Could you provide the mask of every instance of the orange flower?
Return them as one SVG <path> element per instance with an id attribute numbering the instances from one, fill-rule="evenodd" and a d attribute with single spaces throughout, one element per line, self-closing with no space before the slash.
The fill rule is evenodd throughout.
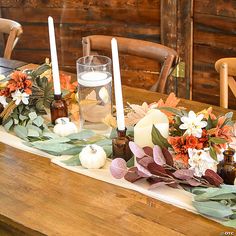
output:
<path id="1" fill-rule="evenodd" d="M 222 138 L 228 141 L 229 143 L 231 140 L 232 135 L 233 137 L 233 127 L 226 125 L 221 128 L 218 128 L 217 126 L 215 136 L 221 138 Z"/>
<path id="2" fill-rule="evenodd" d="M 24 73 L 20 71 L 14 71 L 10 76 L 12 80 L 13 80 L 17 82 L 21 82 L 27 79 L 27 74 Z"/>
<path id="3" fill-rule="evenodd" d="M 188 167 L 186 166 L 188 166 L 188 158 L 189 160 L 188 154 L 184 154 L 180 153 L 181 154 L 176 154 L 174 157 L 174 161 L 180 162 L 184 164 L 184 166 Z"/>
<path id="4" fill-rule="evenodd" d="M 71 92 L 74 92 L 75 91 L 78 84 L 77 81 L 76 81 L 72 83 L 71 82 L 71 76 L 63 74 L 60 74 L 60 78 L 61 88 L 67 90 Z"/>
<path id="5" fill-rule="evenodd" d="M 186 139 L 186 146 L 185 144 L 186 149 L 191 148 L 196 148 L 196 147 L 198 143 L 198 139 L 194 136 L 190 135 L 191 136 L 187 136 Z"/>
<path id="6" fill-rule="evenodd" d="M 184 137 L 180 136 L 182 137 L 170 137 L 168 138 L 168 142 L 170 143 L 173 148 L 175 152 L 179 153 L 180 152 L 184 152 L 184 148 L 185 150 L 184 146 L 185 142 Z"/>
<path id="7" fill-rule="evenodd" d="M 32 81 L 27 79 L 27 80 L 24 81 L 24 85 L 27 89 L 27 87 L 31 87 L 32 85 Z"/>

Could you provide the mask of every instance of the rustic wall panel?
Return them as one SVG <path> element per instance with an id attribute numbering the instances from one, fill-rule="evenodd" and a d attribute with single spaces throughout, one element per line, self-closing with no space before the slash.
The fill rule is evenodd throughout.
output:
<path id="1" fill-rule="evenodd" d="M 47 16 L 51 15 L 54 19 L 55 24 L 58 53 L 60 68 L 66 70 L 75 72 L 75 65 L 76 59 L 82 56 L 81 40 L 83 36 L 94 34 L 102 34 L 129 37 L 148 40 L 155 42 L 160 42 L 160 0 L 80 0 L 66 0 L 62 1 L 56 0 L 2 0 L 1 10 L 4 17 L 13 19 L 21 23 L 24 29 L 24 33 L 15 50 L 13 56 L 17 59 L 37 63 L 42 63 L 46 57 L 50 57 L 48 39 Z M 122 73 L 122 78 L 125 83 L 131 85 L 138 84 L 136 86 L 148 88 L 154 83 L 157 77 L 156 71 L 160 70 L 158 64 L 148 60 L 144 61 L 134 56 L 132 60 L 127 56 L 121 57 Z"/>
<path id="2" fill-rule="evenodd" d="M 236 1 L 210 0 L 207 1 L 195 0 L 194 9 L 194 57 L 193 66 L 194 70 L 193 79 L 193 100 L 204 101 L 213 104 L 219 104 L 219 76 L 216 72 L 214 66 L 215 62 L 220 58 L 227 57 L 236 57 Z M 230 92 L 229 105 L 232 108 L 236 108 L 236 99 Z"/>

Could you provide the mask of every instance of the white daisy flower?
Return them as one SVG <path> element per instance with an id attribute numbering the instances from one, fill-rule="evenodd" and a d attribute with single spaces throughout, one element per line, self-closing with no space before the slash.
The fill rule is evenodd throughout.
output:
<path id="1" fill-rule="evenodd" d="M 29 102 L 29 94 L 28 94 L 24 92 L 23 93 L 18 90 L 15 91 L 15 92 L 11 94 L 13 99 L 14 102 L 15 100 L 15 104 L 18 105 L 19 105 L 22 100 L 23 105 L 24 103 L 26 106 Z"/>
<path id="2" fill-rule="evenodd" d="M 6 97 L 4 96 L 0 96 L 0 104 L 2 104 L 4 108 L 5 107 L 9 104 L 6 102 Z"/>
<path id="3" fill-rule="evenodd" d="M 188 162 L 190 166 L 190 169 L 194 170 L 194 175 L 198 177 L 200 177 L 206 173 L 204 172 L 208 169 L 210 169 L 216 172 L 217 170 L 217 162 L 211 158 L 210 153 L 209 155 L 209 150 L 198 150 L 189 148 L 188 151 L 189 158 Z"/>
<path id="4" fill-rule="evenodd" d="M 188 116 L 183 116 L 181 119 L 181 121 L 184 123 L 180 125 L 179 128 L 185 130 L 185 134 L 190 135 L 192 135 L 198 138 L 201 138 L 202 134 L 202 128 L 206 127 L 207 126 L 207 122 L 201 120 L 204 118 L 204 114 L 201 114 L 197 115 L 192 111 L 191 110 L 188 114 Z"/>

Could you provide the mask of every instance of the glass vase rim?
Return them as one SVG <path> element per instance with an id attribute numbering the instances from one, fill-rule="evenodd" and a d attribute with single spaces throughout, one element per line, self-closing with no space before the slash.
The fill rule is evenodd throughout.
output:
<path id="1" fill-rule="evenodd" d="M 76 64 L 80 66 L 87 67 L 89 66 L 97 68 L 96 67 L 106 66 L 111 65 L 112 60 L 111 59 L 110 57 L 102 55 L 89 55 L 81 57 L 76 60 Z M 90 57 L 98 57 L 103 58 L 107 60 L 107 62 L 102 64 L 97 65 L 93 65 L 85 64 L 80 63 L 80 60 L 83 60 Z"/>

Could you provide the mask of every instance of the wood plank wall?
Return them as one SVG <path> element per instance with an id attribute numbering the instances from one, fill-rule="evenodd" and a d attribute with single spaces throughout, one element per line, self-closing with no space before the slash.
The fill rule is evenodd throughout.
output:
<path id="1" fill-rule="evenodd" d="M 155 42 L 160 42 L 160 6 L 159 0 L 70 0 L 61 1 L 57 0 L 2 0 L 2 17 L 14 19 L 23 25 L 24 33 L 15 50 L 13 57 L 22 60 L 30 62 L 41 63 L 44 61 L 45 57 L 49 57 L 49 51 L 47 21 L 48 15 L 51 15 L 54 19 L 56 30 L 59 63 L 61 69 L 74 72 L 76 59 L 82 56 L 81 40 L 83 36 L 95 34 L 99 34 L 120 36 L 144 39 Z M 157 77 L 155 72 L 159 70 L 158 64 L 151 61 L 144 61 L 139 58 L 133 58 L 130 61 L 128 56 L 123 56 L 121 64 L 123 69 L 122 78 L 125 84 L 131 85 L 135 84 L 139 87 L 149 88 L 155 81 Z"/>
<path id="2" fill-rule="evenodd" d="M 177 21 L 181 15 L 186 15 L 186 7 L 191 7 L 190 4 L 185 4 L 185 0 L 102 0 L 66 0 L 62 1 L 56 0 L 1 0 L 1 6 L 2 17 L 9 18 L 19 21 L 23 25 L 24 33 L 14 53 L 14 58 L 30 62 L 42 63 L 45 57 L 49 57 L 48 35 L 47 28 L 47 19 L 48 15 L 53 16 L 56 24 L 57 43 L 59 56 L 60 65 L 62 69 L 70 71 L 75 71 L 75 61 L 82 55 L 81 44 L 81 37 L 92 34 L 102 34 L 113 35 L 143 39 L 155 42 L 160 42 L 161 35 L 161 14 L 160 15 L 161 3 L 166 4 L 172 2 L 177 6 L 173 6 L 177 10 L 176 17 L 172 14 L 168 15 Z M 189 74 L 192 73 L 192 99 L 213 104 L 219 104 L 219 77 L 214 68 L 214 64 L 217 59 L 224 57 L 235 57 L 236 53 L 236 1 L 232 0 L 193 0 L 193 11 L 190 16 L 193 20 L 193 27 L 192 31 L 187 28 L 185 22 L 174 22 L 173 25 L 177 24 L 175 37 L 172 33 L 166 36 L 166 40 L 182 53 L 184 58 L 189 55 L 184 48 L 187 34 L 193 32 L 193 61 L 189 61 L 190 57 L 187 58 L 187 70 Z M 148 88 L 154 83 L 158 66 L 154 63 L 150 61 L 144 62 L 138 58 L 131 58 L 125 56 L 122 58 L 123 78 L 125 84 Z M 236 99 L 230 93 L 230 107 L 236 108 Z M 194 65 L 191 72 L 191 62 Z M 173 39 L 176 39 L 176 43 L 173 43 Z M 168 29 L 173 32 L 173 28 Z M 185 35 L 179 35 L 185 32 Z M 172 37 L 169 41 L 168 37 Z"/>
<path id="3" fill-rule="evenodd" d="M 219 104 L 219 75 L 215 72 L 214 65 L 215 61 L 223 57 L 236 57 L 236 1 L 230 0 L 194 0 L 194 30 L 193 35 L 194 41 L 193 54 L 194 52 L 193 69 L 193 99 L 195 100 L 207 102 L 213 104 Z M 236 108 L 236 99 L 230 91 L 229 107 Z"/>

